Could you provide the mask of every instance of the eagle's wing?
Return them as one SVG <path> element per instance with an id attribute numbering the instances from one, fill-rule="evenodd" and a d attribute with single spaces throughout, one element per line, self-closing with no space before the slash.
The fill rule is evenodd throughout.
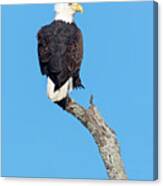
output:
<path id="1" fill-rule="evenodd" d="M 50 59 L 51 55 L 50 51 L 48 47 L 48 40 L 47 33 L 43 30 L 45 29 L 41 29 L 38 33 L 37 35 L 38 41 L 38 50 L 39 62 L 41 71 L 44 76 L 44 74 L 48 75 L 48 71 L 47 66 Z"/>
<path id="2" fill-rule="evenodd" d="M 71 72 L 72 75 L 78 71 L 79 71 L 83 56 L 83 40 L 81 31 L 78 29 L 71 39 L 69 40 L 66 52 L 66 59 L 67 57 L 66 64 L 67 68 L 69 72 Z"/>

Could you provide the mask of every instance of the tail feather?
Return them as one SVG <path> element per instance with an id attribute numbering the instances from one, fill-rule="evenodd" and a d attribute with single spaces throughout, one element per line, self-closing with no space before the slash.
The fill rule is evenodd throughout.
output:
<path id="1" fill-rule="evenodd" d="M 58 102 L 62 100 L 67 97 L 68 93 L 72 91 L 73 87 L 72 77 L 67 80 L 64 85 L 63 85 L 58 89 L 55 91 L 55 85 L 52 80 L 48 77 L 47 91 L 49 99 L 54 102 Z"/>
<path id="2" fill-rule="evenodd" d="M 81 81 L 79 77 L 79 76 L 74 78 L 70 77 L 59 89 L 55 90 L 55 83 L 50 79 L 52 78 L 48 77 L 47 87 L 47 91 L 48 97 L 52 102 L 54 102 L 64 109 L 66 108 L 67 103 L 68 99 L 68 95 L 72 90 L 74 88 L 85 88 L 84 85 L 82 85 Z"/>

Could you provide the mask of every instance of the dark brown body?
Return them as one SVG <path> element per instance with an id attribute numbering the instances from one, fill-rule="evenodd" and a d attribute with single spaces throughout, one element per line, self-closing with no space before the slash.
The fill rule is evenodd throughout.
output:
<path id="1" fill-rule="evenodd" d="M 59 89 L 71 76 L 73 79 L 73 86 L 74 88 L 79 87 L 83 87 L 79 76 L 80 68 L 83 56 L 83 48 L 82 35 L 80 30 L 76 25 L 75 23 L 69 24 L 62 21 L 53 21 L 52 23 L 41 28 L 39 32 L 38 33 L 38 53 L 40 66 L 42 74 L 47 76 L 51 78 L 55 85 L 55 90 Z"/>

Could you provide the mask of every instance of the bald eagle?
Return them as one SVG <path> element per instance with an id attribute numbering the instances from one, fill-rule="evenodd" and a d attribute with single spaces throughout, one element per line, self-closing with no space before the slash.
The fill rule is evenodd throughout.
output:
<path id="1" fill-rule="evenodd" d="M 83 43 L 82 34 L 80 30 L 77 26 L 74 21 L 74 14 L 77 12 L 83 12 L 83 7 L 78 3 L 56 3 L 55 8 L 56 15 L 54 21 L 51 23 L 42 27 L 39 31 L 37 35 L 38 41 L 38 53 L 40 68 L 42 74 L 47 76 L 47 93 L 50 100 L 58 104 L 63 108 L 65 108 L 67 100 L 68 94 L 74 88 L 84 88 L 81 81 L 80 76 L 80 69 L 83 56 Z"/>

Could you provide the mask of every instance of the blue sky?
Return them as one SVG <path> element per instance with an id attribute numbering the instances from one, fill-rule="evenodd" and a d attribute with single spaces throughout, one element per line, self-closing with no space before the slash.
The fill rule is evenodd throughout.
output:
<path id="1" fill-rule="evenodd" d="M 37 51 L 37 42 L 36 35 L 40 27 L 51 22 L 54 16 L 52 3 L 46 5 L 11 5 L 2 7 L 2 116 L 2 176 L 75 178 L 107 179 L 105 168 L 96 145 L 87 130 L 74 118 L 49 101 L 46 95 L 46 78 L 41 75 L 38 62 Z M 122 156 L 129 179 L 142 179 L 144 180 L 153 178 L 153 21 L 153 2 L 138 2 L 136 3 L 99 3 L 83 4 L 85 11 L 83 15 L 78 14 L 76 17 L 76 23 L 82 30 L 84 41 L 84 58 L 81 72 L 81 76 L 86 89 L 75 91 L 70 95 L 84 106 L 88 107 L 89 98 L 92 93 L 95 98 L 95 102 L 106 121 L 116 132 L 120 143 Z"/>

